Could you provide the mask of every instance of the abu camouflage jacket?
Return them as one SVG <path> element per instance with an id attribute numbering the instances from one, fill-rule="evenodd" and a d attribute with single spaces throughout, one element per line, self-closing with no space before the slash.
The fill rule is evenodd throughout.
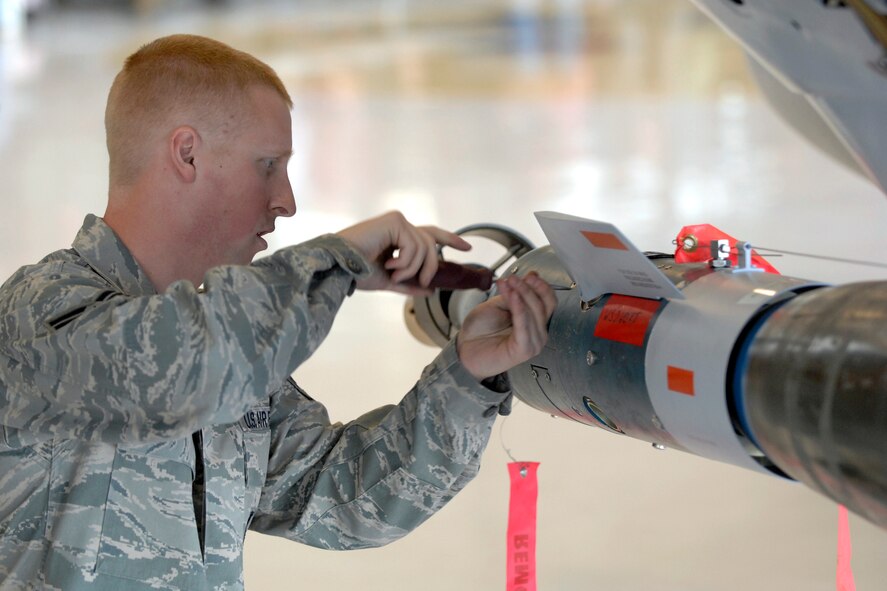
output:
<path id="1" fill-rule="evenodd" d="M 324 408 L 300 390 L 289 377 L 326 336 L 337 309 L 367 266 L 358 253 L 338 237 L 327 236 L 284 249 L 249 266 L 216 267 L 206 275 L 202 292 L 183 280 L 159 295 L 129 252 L 100 218 L 88 216 L 72 247 L 18 271 L 0 290 L 0 589 L 242 589 L 242 547 L 247 528 L 325 548 L 348 549 L 381 545 L 399 538 L 437 511 L 475 475 L 498 407 L 506 395 L 480 386 L 459 362 L 451 342 L 398 406 L 382 407 L 346 425 L 330 423 Z"/>

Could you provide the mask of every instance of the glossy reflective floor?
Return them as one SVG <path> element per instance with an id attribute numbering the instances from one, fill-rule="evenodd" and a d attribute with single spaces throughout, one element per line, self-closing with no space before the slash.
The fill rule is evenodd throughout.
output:
<path id="1" fill-rule="evenodd" d="M 7 31 L 0 52 L 0 270 L 3 275 L 69 243 L 86 213 L 104 211 L 106 159 L 102 121 L 106 92 L 124 57 L 153 37 L 177 31 L 210 35 L 258 55 L 278 70 L 294 96 L 294 156 L 290 172 L 300 210 L 294 219 L 280 221 L 271 248 L 302 240 L 388 209 L 399 208 L 415 221 L 455 228 L 480 221 L 505 224 L 544 244 L 532 211 L 553 210 L 614 222 L 642 249 L 667 250 L 681 225 L 708 221 L 739 237 L 774 248 L 882 261 L 887 247 L 887 199 L 868 182 L 822 156 L 780 122 L 758 96 L 738 47 L 685 0 L 372 1 L 241 3 L 212 8 L 159 0 L 137 3 L 137 10 L 75 8 L 45 12 L 18 35 Z M 324 552 L 253 533 L 247 538 L 248 589 L 481 590 L 504 589 L 508 449 L 520 459 L 540 461 L 539 588 L 551 591 L 834 590 L 837 508 L 805 488 L 567 422 L 518 405 L 510 418 L 497 424 L 481 474 L 451 505 L 406 539 L 387 548 L 349 553 Z M 436 351 L 412 340 L 402 323 L 403 300 L 395 295 L 359 294 L 347 302 L 325 346 L 295 376 L 340 421 L 400 398 Z M 887 579 L 887 533 L 852 517 L 856 579 L 859 590 L 881 589 Z M 883 270 L 785 256 L 772 262 L 785 274 L 837 283 L 883 277 Z"/>

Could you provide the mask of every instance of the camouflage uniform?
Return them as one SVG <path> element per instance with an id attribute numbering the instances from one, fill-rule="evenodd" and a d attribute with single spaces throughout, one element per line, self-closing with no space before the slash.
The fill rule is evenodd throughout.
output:
<path id="1" fill-rule="evenodd" d="M 218 267 L 207 272 L 203 292 L 180 280 L 159 296 L 130 253 L 101 219 L 89 215 L 71 248 L 18 271 L 0 290 L 0 576 L 2 589 L 242 589 L 242 546 L 247 528 L 330 549 L 350 549 L 381 545 L 403 536 L 440 508 L 476 474 L 495 415 L 506 394 L 479 385 L 459 362 L 451 342 L 399 405 L 380 408 L 346 425 L 330 424 L 324 407 L 310 398 L 288 376 L 312 353 L 326 335 L 337 309 L 368 266 L 358 253 L 338 237 L 326 236 L 280 251 L 249 266 Z"/>

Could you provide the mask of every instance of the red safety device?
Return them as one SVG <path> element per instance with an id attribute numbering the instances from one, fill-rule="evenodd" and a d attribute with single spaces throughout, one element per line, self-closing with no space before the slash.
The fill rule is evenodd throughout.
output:
<path id="1" fill-rule="evenodd" d="M 508 464 L 511 486 L 511 493 L 509 507 L 509 518 L 507 532 L 507 558 L 506 591 L 536 591 L 536 532 L 538 487 L 537 474 L 538 462 L 513 462 Z"/>
<path id="2" fill-rule="evenodd" d="M 675 262 L 680 263 L 707 262 L 712 259 L 710 247 L 711 242 L 725 239 L 729 241 L 731 249 L 729 259 L 734 267 L 738 264 L 738 258 L 735 246 L 737 239 L 709 224 L 700 224 L 683 227 L 678 234 L 676 241 Z M 754 267 L 760 268 L 769 273 L 780 274 L 775 268 L 753 250 L 751 259 Z"/>
<path id="3" fill-rule="evenodd" d="M 838 540 L 837 569 L 836 577 L 837 591 L 855 591 L 856 589 L 851 565 L 852 549 L 848 513 L 847 508 L 840 504 L 839 509 Z"/>

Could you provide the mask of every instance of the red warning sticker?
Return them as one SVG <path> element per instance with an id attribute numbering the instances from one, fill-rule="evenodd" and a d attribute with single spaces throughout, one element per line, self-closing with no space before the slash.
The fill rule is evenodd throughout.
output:
<path id="1" fill-rule="evenodd" d="M 629 250 L 616 235 L 611 233 L 602 232 L 580 231 L 592 245 L 599 248 L 602 248 L 618 250 Z"/>
<path id="2" fill-rule="evenodd" d="M 638 346 L 643 346 L 645 336 L 653 317 L 663 303 L 659 300 L 655 300 L 615 294 L 611 296 L 604 306 L 595 328 L 594 336 L 600 338 Z"/>
<path id="3" fill-rule="evenodd" d="M 694 375 L 693 371 L 668 365 L 667 368 L 667 377 L 668 389 L 672 391 L 690 396 L 695 396 Z"/>

